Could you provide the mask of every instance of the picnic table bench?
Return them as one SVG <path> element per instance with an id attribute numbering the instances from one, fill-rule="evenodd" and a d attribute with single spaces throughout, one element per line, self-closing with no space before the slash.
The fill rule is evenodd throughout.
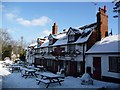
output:
<path id="1" fill-rule="evenodd" d="M 59 83 L 60 86 L 62 81 L 63 83 L 64 79 L 62 79 L 59 75 L 55 74 L 50 74 L 52 73 L 49 74 L 47 73 L 43 73 L 41 74 L 42 78 L 36 78 L 36 81 L 38 81 L 37 85 L 38 84 L 39 86 L 40 82 L 42 82 L 48 85 L 45 87 L 48 88 L 51 83 Z"/>
<path id="2" fill-rule="evenodd" d="M 59 83 L 61 85 L 60 81 L 61 82 L 65 81 L 63 80 L 65 79 L 60 79 L 58 80 L 54 79 L 50 80 L 48 79 L 44 79 L 36 78 L 36 81 L 38 81 L 37 85 L 38 84 L 39 86 L 40 82 L 41 82 L 48 85 L 45 87 L 48 88 L 51 83 Z"/>

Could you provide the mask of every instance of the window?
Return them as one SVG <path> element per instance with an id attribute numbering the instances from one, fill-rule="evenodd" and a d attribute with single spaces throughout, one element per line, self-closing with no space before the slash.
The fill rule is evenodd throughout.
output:
<path id="1" fill-rule="evenodd" d="M 53 65 L 53 60 L 47 60 L 47 66 L 50 67 Z"/>
<path id="2" fill-rule="evenodd" d="M 68 52 L 72 53 L 75 52 L 75 45 L 68 45 L 68 49 L 67 47 L 68 51 Z"/>
<path id="3" fill-rule="evenodd" d="M 52 47 L 48 47 L 48 53 L 52 53 L 53 52 L 53 48 Z"/>
<path id="4" fill-rule="evenodd" d="M 109 57 L 109 71 L 113 72 L 120 73 L 120 57 Z"/>
<path id="5" fill-rule="evenodd" d="M 61 47 L 57 47 L 55 48 L 54 49 L 54 55 L 57 56 L 64 56 L 65 48 Z"/>
<path id="6" fill-rule="evenodd" d="M 75 36 L 73 35 L 69 35 L 68 37 L 68 41 L 74 41 L 75 40 Z"/>
<path id="7" fill-rule="evenodd" d="M 49 42 L 49 44 L 53 44 L 53 39 L 50 39 Z"/>

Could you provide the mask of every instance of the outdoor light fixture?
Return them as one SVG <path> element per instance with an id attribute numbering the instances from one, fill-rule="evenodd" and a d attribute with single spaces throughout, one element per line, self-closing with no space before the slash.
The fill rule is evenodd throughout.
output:
<path id="1" fill-rule="evenodd" d="M 76 53 L 77 55 L 81 54 L 81 53 L 77 48 Z"/>

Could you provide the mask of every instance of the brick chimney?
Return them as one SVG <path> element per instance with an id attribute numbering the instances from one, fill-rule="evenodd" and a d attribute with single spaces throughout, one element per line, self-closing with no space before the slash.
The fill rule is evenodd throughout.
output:
<path id="1" fill-rule="evenodd" d="M 57 34 L 58 30 L 58 27 L 56 23 L 54 23 L 54 25 L 52 27 L 52 34 Z"/>
<path id="2" fill-rule="evenodd" d="M 106 37 L 107 35 L 108 37 L 108 15 L 106 13 L 107 9 L 106 11 L 106 6 L 104 6 L 104 9 L 100 8 L 99 7 L 99 12 L 97 14 L 97 41 L 100 41 L 101 39 Z"/>

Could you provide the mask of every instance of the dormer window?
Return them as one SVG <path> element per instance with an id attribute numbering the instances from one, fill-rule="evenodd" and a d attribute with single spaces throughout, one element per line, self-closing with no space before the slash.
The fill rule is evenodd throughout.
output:
<path id="1" fill-rule="evenodd" d="M 68 35 L 68 41 L 71 42 L 75 40 L 75 35 L 71 34 L 73 35 Z"/>
<path id="2" fill-rule="evenodd" d="M 49 42 L 49 45 L 51 45 L 55 43 L 58 39 L 56 39 L 56 35 L 54 35 L 50 34 L 48 38 Z"/>
<path id="3" fill-rule="evenodd" d="M 68 37 L 68 42 L 72 42 L 75 41 L 75 33 L 71 27 L 70 27 L 67 33 Z"/>
<path id="4" fill-rule="evenodd" d="M 48 38 L 49 40 L 49 45 L 52 45 L 53 43 L 53 37 L 51 33 Z"/>
<path id="5" fill-rule="evenodd" d="M 53 39 L 50 39 L 49 42 L 49 44 L 52 44 L 53 43 Z"/>

